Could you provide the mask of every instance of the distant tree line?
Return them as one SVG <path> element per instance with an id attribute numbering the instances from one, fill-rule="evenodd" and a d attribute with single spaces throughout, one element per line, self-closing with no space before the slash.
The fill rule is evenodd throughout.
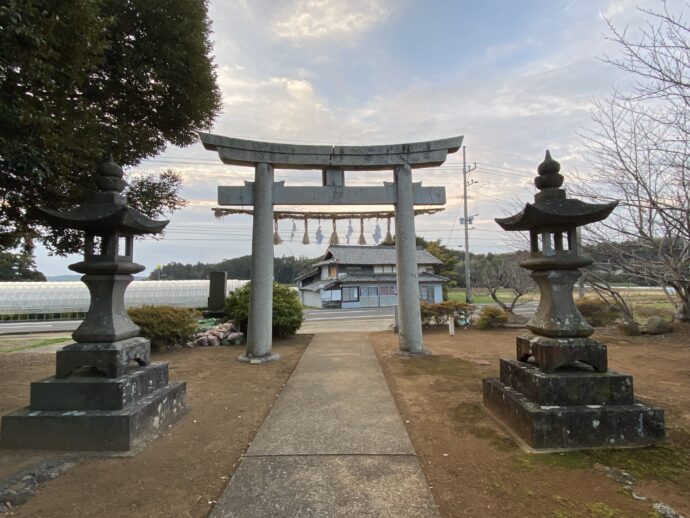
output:
<path id="1" fill-rule="evenodd" d="M 149 279 L 155 280 L 159 278 L 163 280 L 208 280 L 210 271 L 225 271 L 230 279 L 250 280 L 251 262 L 251 254 L 215 263 L 207 263 L 185 264 L 174 262 L 161 266 L 160 271 L 155 270 L 150 274 Z M 320 258 L 290 257 L 278 257 L 274 259 L 274 281 L 286 284 L 292 284 L 295 278 L 309 269 L 312 264 Z"/>

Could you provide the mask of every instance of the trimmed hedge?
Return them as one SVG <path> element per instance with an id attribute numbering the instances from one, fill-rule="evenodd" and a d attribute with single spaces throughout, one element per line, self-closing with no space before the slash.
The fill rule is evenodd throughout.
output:
<path id="1" fill-rule="evenodd" d="M 479 329 L 494 329 L 508 323 L 509 319 L 509 314 L 498 307 L 492 306 L 484 306 L 480 312 L 479 317 L 474 326 Z"/>
<path id="2" fill-rule="evenodd" d="M 183 344 L 190 339 L 196 328 L 196 322 L 191 312 L 187 309 L 170 306 L 143 306 L 136 308 L 129 308 L 128 313 L 131 320 L 140 327 L 140 335 L 150 340 L 152 350 L 158 350 L 168 347 Z"/>
<path id="3" fill-rule="evenodd" d="M 273 289 L 272 332 L 275 337 L 293 336 L 301 326 L 303 319 L 303 312 L 302 305 L 297 292 L 282 284 L 274 282 Z M 225 304 L 225 313 L 239 326 L 242 331 L 246 332 L 248 321 L 251 283 L 246 283 L 245 285 L 231 293 Z"/>
<path id="4" fill-rule="evenodd" d="M 422 302 L 420 304 L 420 308 L 422 324 L 426 326 L 447 324 L 451 316 L 465 322 L 469 322 L 469 319 L 474 309 L 473 305 L 460 302 L 448 301 L 444 301 L 437 304 L 433 304 Z"/>

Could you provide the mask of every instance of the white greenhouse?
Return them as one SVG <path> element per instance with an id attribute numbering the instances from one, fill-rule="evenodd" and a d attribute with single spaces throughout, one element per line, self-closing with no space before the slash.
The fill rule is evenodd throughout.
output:
<path id="1" fill-rule="evenodd" d="M 54 318 L 84 313 L 89 309 L 90 297 L 86 285 L 81 282 L 0 282 L 0 318 L 15 320 Z M 187 308 L 206 308 L 209 294 L 209 280 L 179 280 L 177 281 L 133 281 L 127 289 L 125 296 L 125 307 L 136 307 L 146 305 L 169 305 Z M 246 284 L 246 280 L 229 280 L 227 282 L 227 294 Z"/>

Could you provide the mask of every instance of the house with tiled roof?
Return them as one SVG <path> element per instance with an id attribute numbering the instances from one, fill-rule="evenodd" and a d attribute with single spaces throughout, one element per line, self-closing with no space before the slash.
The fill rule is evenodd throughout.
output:
<path id="1" fill-rule="evenodd" d="M 313 265 L 313 269 L 297 278 L 296 281 L 303 305 L 320 308 L 348 308 L 393 306 L 397 304 L 396 267 L 396 252 L 394 246 L 330 245 L 322 260 Z M 435 303 L 442 301 L 442 285 L 447 279 L 436 274 L 437 269 L 443 262 L 419 246 L 416 252 L 419 278 L 419 296 L 421 301 Z"/>

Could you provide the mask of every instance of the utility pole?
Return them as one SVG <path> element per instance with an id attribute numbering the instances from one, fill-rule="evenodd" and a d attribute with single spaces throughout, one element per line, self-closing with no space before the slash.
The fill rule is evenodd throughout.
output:
<path id="1" fill-rule="evenodd" d="M 466 160 L 466 148 L 463 144 L 463 180 L 464 220 L 465 244 L 465 273 L 466 295 L 466 303 L 472 303 L 473 301 L 471 286 L 470 267 L 469 236 L 468 200 L 467 187 L 468 189 L 467 174 L 476 168 L 476 162 L 473 167 L 468 168 Z"/>
<path id="2" fill-rule="evenodd" d="M 584 274 L 579 277 L 578 284 L 578 299 L 584 299 L 585 295 L 585 291 Z M 580 227 L 576 227 L 576 235 L 577 249 L 578 253 L 582 254 L 582 243 L 581 238 Z"/>

